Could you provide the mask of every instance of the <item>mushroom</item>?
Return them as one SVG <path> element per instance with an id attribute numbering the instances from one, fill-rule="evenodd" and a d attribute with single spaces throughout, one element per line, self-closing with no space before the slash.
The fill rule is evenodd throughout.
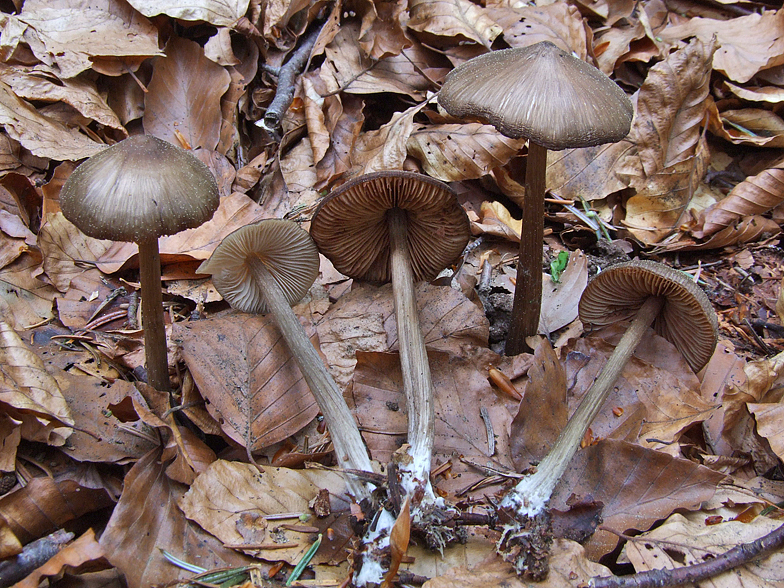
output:
<path id="1" fill-rule="evenodd" d="M 400 171 L 385 171 L 360 176 L 339 187 L 321 202 L 312 220 L 310 233 L 321 251 L 341 273 L 356 279 L 380 282 L 392 282 L 404 390 L 407 400 L 409 455 L 412 463 L 400 466 L 403 489 L 412 498 L 412 517 L 419 511 L 420 501 L 426 500 L 432 503 L 435 499 L 429 479 L 431 458 L 435 434 L 434 394 L 424 339 L 419 325 L 414 292 L 414 281 L 433 279 L 441 270 L 459 257 L 471 236 L 467 216 L 457 201 L 454 193 L 446 184 L 420 174 Z"/>
<path id="2" fill-rule="evenodd" d="M 86 234 L 94 238 L 133 242 L 138 245 L 142 311 L 148 383 L 158 390 L 168 391 L 170 387 L 161 285 L 161 274 L 158 238 L 198 226 L 210 219 L 219 204 L 218 185 L 208 168 L 192 154 L 165 141 L 149 135 L 128 138 L 86 160 L 71 174 L 60 192 L 60 205 L 64 216 Z"/>
<path id="3" fill-rule="evenodd" d="M 494 51 L 469 60 L 451 71 L 438 94 L 438 102 L 449 114 L 459 117 L 473 117 L 487 120 L 504 135 L 516 139 L 528 139 L 528 154 L 525 171 L 525 196 L 522 207 L 523 229 L 520 242 L 517 277 L 511 322 L 505 350 L 507 355 L 515 355 L 527 350 L 525 338 L 536 334 L 538 329 L 542 287 L 542 253 L 547 150 L 587 147 L 620 140 L 629 133 L 634 108 L 623 90 L 596 68 L 546 41 L 526 47 Z"/>
<path id="4" fill-rule="evenodd" d="M 350 469 L 372 472 L 372 467 L 357 425 L 342 395 L 290 306 L 306 294 L 318 275 L 319 267 L 318 252 L 310 236 L 293 221 L 274 219 L 267 219 L 238 229 L 224 238 L 207 261 L 198 268 L 198 273 L 211 274 L 214 286 L 233 308 L 248 313 L 271 313 L 293 357 L 300 369 L 323 414 L 330 432 L 339 464 Z M 365 485 L 351 477 L 347 481 L 348 488 L 359 500 L 371 494 Z"/>
<path id="5" fill-rule="evenodd" d="M 602 370 L 546 456 L 538 465 L 535 473 L 522 479 L 513 491 L 502 500 L 501 507 L 512 512 L 513 519 L 519 522 L 535 517 L 543 512 L 557 483 L 577 450 L 586 431 L 604 403 L 616 380 L 650 326 L 676 346 L 696 373 L 710 360 L 717 342 L 718 324 L 716 314 L 705 293 L 685 274 L 660 263 L 646 260 L 637 260 L 615 265 L 598 274 L 585 289 L 579 303 L 579 316 L 586 327 L 598 327 L 630 320 L 630 324 Z M 506 529 L 499 545 L 510 544 L 510 537 L 516 532 L 514 524 Z"/>

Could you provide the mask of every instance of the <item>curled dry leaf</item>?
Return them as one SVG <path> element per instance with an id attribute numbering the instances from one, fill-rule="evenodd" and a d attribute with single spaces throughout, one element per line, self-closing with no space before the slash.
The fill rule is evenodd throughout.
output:
<path id="1" fill-rule="evenodd" d="M 130 0 L 130 4 L 145 16 L 150 17 L 165 14 L 173 18 L 189 21 L 203 21 L 221 27 L 230 27 L 241 17 L 245 15 L 248 9 L 249 0 L 191 0 L 185 5 L 175 0 L 164 1 L 160 0 Z"/>
<path id="2" fill-rule="evenodd" d="M 88 529 L 83 535 L 63 548 L 46 562 L 23 580 L 14 585 L 18 588 L 37 588 L 45 576 L 58 576 L 68 567 L 75 569 L 89 562 L 100 560 L 104 557 L 103 547 L 97 542 L 93 529 Z"/>
<path id="3" fill-rule="evenodd" d="M 713 113 L 710 119 L 710 130 L 715 134 L 735 144 L 740 144 L 761 147 L 779 148 L 784 147 L 784 121 L 772 111 L 755 108 L 748 108 L 740 110 L 727 110 L 720 113 Z"/>
<path id="4" fill-rule="evenodd" d="M 24 420 L 23 437 L 34 440 L 62 446 L 71 431 L 67 427 L 75 423 L 56 380 L 47 372 L 41 359 L 23 342 L 19 336 L 7 323 L 0 321 L 0 381 L 0 400 L 17 413 L 17 418 Z"/>
<path id="5" fill-rule="evenodd" d="M 744 181 L 735 186 L 725 199 L 706 210 L 702 216 L 702 231 L 694 231 L 695 237 L 705 237 L 733 224 L 740 218 L 762 214 L 784 202 L 784 164 L 765 170 L 754 176 L 747 177 Z"/>
<path id="6" fill-rule="evenodd" d="M 118 0 L 100 0 L 85 6 L 77 0 L 34 0 L 26 3 L 18 16 L 8 17 L 28 26 L 24 37 L 33 52 L 40 61 L 47 64 L 56 64 L 61 76 L 71 78 L 90 68 L 109 75 L 119 75 L 127 70 L 134 61 L 139 64 L 148 57 L 159 55 L 157 30 L 147 18 L 142 17 L 129 5 Z"/>
<path id="7" fill-rule="evenodd" d="M 408 28 L 421 33 L 428 33 L 432 35 L 446 37 L 461 37 L 483 45 L 489 49 L 494 39 L 503 32 L 503 28 L 494 22 L 483 8 L 466 0 L 447 0 L 440 2 L 432 2 L 428 0 L 412 0 L 409 5 L 410 18 L 407 24 Z"/>
<path id="8" fill-rule="evenodd" d="M 28 252 L 21 256 L 11 264 L 0 270 L 0 318 L 18 328 L 39 323 L 43 320 L 52 318 L 52 304 L 57 292 L 54 287 L 34 277 L 35 273 L 40 267 L 41 257 L 39 252 Z"/>
<path id="9" fill-rule="evenodd" d="M 705 525 L 705 514 L 696 513 L 685 516 L 673 513 L 663 524 L 652 531 L 642 534 L 638 541 L 628 542 L 624 548 L 624 554 L 638 572 L 666 567 L 672 569 L 704 562 L 707 554 L 716 556 L 742 543 L 750 543 L 773 531 L 780 526 L 782 522 L 765 517 L 756 517 L 752 522 L 729 521 L 713 525 Z M 754 559 L 753 563 L 739 567 L 700 583 L 709 586 L 772 586 L 784 580 L 784 555 L 779 551 Z"/>
<path id="10" fill-rule="evenodd" d="M 782 419 L 784 419 L 784 404 L 779 403 L 766 403 L 762 404 L 750 403 L 747 406 L 749 411 L 754 417 L 757 427 L 757 432 L 769 442 L 772 450 L 780 458 L 784 458 L 784 432 L 781 427 Z"/>
<path id="11" fill-rule="evenodd" d="M 166 57 L 157 59 L 153 66 L 153 75 L 146 94 L 143 121 L 145 132 L 176 145 L 194 149 L 198 147 L 214 150 L 220 138 L 221 114 L 220 99 L 229 87 L 231 77 L 225 69 L 205 57 L 203 50 L 197 43 L 174 36 L 166 45 Z M 179 140 L 175 129 L 183 135 L 188 145 Z"/>
<path id="12" fill-rule="evenodd" d="M 558 283 L 549 278 L 544 279 L 540 312 L 539 333 L 548 335 L 567 325 L 576 319 L 578 315 L 578 305 L 580 297 L 588 282 L 588 259 L 579 249 L 570 252 L 567 267 L 561 275 Z"/>
<path id="13" fill-rule="evenodd" d="M 182 342 L 183 356 L 203 397 L 209 401 L 207 408 L 211 415 L 222 424 L 223 431 L 236 442 L 251 451 L 256 451 L 282 440 L 295 433 L 315 418 L 319 408 L 273 321 L 270 317 L 237 313 L 231 313 L 222 317 L 187 323 L 175 323 L 173 336 Z"/>
<path id="14" fill-rule="evenodd" d="M 551 509 L 568 510 L 570 496 L 588 497 L 605 505 L 602 512 L 604 526 L 615 531 L 646 530 L 656 521 L 667 516 L 677 509 L 695 510 L 713 495 L 718 484 L 724 479 L 724 475 L 689 461 L 622 441 L 604 440 L 578 452 L 554 493 L 550 503 Z M 599 529 L 585 545 L 589 559 L 596 560 L 614 549 L 619 540 L 617 535 Z"/>
<path id="15" fill-rule="evenodd" d="M 425 173 L 443 181 L 454 181 L 479 178 L 489 173 L 494 168 L 503 166 L 523 148 L 524 141 L 511 139 L 502 135 L 493 126 L 478 123 L 446 124 L 416 125 L 407 142 L 407 152 L 419 160 Z"/>
<path id="16" fill-rule="evenodd" d="M 663 41 L 671 43 L 692 37 L 696 37 L 704 43 L 709 43 L 712 38 L 716 38 L 720 47 L 715 56 L 714 67 L 736 82 L 745 83 L 761 70 L 771 68 L 784 63 L 784 12 L 771 10 L 760 14 L 752 14 L 724 21 L 697 17 L 689 19 L 682 24 L 667 27 L 656 33 Z"/>
<path id="17" fill-rule="evenodd" d="M 160 462 L 160 451 L 152 451 L 137 462 L 125 476 L 123 492 L 100 539 L 108 560 L 124 574 L 129 588 L 145 588 L 155 584 L 174 582 L 191 577 L 191 573 L 174 566 L 161 554 L 164 549 L 179 559 L 209 569 L 243 566 L 258 562 L 224 547 L 220 541 L 187 519 L 177 504 L 187 488 L 170 480 L 165 473 L 166 464 Z"/>
<path id="18" fill-rule="evenodd" d="M 582 198 L 589 202 L 601 199 L 628 186 L 628 178 L 620 178 L 616 172 L 618 163 L 636 152 L 636 148 L 628 139 L 619 142 L 585 148 L 548 152 L 547 185 L 550 192 L 557 197 L 578 200 Z"/>
<path id="19" fill-rule="evenodd" d="M 77 160 L 89 157 L 101 151 L 105 146 L 92 140 L 78 131 L 43 115 L 28 102 L 19 98 L 5 82 L 0 81 L 0 122 L 9 136 L 14 139 L 36 156 L 64 160 Z"/>
<path id="20" fill-rule="evenodd" d="M 249 464 L 217 460 L 199 476 L 188 491 L 178 502 L 185 515 L 225 543 L 234 545 L 249 543 L 240 531 L 249 524 L 241 520 L 244 515 L 251 514 L 254 524 L 258 529 L 253 542 L 274 545 L 293 544 L 286 548 L 252 549 L 245 550 L 267 561 L 285 561 L 290 564 L 296 564 L 309 547 L 314 534 L 279 526 L 285 522 L 298 524 L 298 514 L 310 514 L 309 504 L 319 493 L 322 488 L 328 488 L 332 513 L 349 511 L 349 504 L 345 499 L 346 487 L 342 474 L 324 470 L 299 470 L 262 466 L 263 474 Z M 265 520 L 264 516 L 295 513 L 287 520 Z M 308 524 L 318 524 L 317 518 Z"/>

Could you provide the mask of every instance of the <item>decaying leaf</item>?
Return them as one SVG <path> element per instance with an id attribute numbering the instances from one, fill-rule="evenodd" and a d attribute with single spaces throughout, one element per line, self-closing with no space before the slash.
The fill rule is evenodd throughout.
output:
<path id="1" fill-rule="evenodd" d="M 186 5 L 176 1 L 146 0 L 132 0 L 128 2 L 141 13 L 148 17 L 152 17 L 161 14 L 166 14 L 174 18 L 190 21 L 205 21 L 217 26 L 229 27 L 247 12 L 249 0 L 203 0 L 191 1 Z"/>
<path id="2" fill-rule="evenodd" d="M 488 16 L 483 8 L 466 0 L 448 0 L 441 2 L 430 2 L 426 0 L 412 0 L 409 5 L 410 19 L 406 26 L 416 31 L 428 33 L 432 35 L 448 37 L 461 37 L 483 45 L 489 49 L 494 39 L 504 30 Z"/>

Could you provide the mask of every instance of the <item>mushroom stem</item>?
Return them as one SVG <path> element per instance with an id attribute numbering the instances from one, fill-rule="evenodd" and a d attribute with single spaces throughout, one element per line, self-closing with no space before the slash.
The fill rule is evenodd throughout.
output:
<path id="1" fill-rule="evenodd" d="M 406 213 L 399 208 L 392 208 L 387 213 L 391 249 L 390 263 L 404 391 L 407 399 L 408 427 L 408 441 L 411 446 L 410 452 L 412 463 L 409 471 L 416 485 L 429 487 L 430 466 L 435 434 L 435 418 L 434 395 L 430 370 L 424 339 L 419 324 L 414 291 L 414 281 L 407 238 L 407 224 Z M 410 495 L 416 488 L 407 488 Z"/>
<path id="2" fill-rule="evenodd" d="M 506 355 L 513 356 L 530 350 L 524 339 L 537 333 L 539 324 L 542 290 L 542 253 L 544 230 L 544 205 L 547 159 L 547 149 L 529 139 L 526 165 L 525 196 L 522 207 L 522 224 L 517 270 L 517 276 L 512 313 L 505 349 Z"/>
<path id="3" fill-rule="evenodd" d="M 603 368 L 560 434 L 555 444 L 537 467 L 536 472 L 520 481 L 513 491 L 506 496 L 502 503 L 502 507 L 514 507 L 521 516 L 533 517 L 543 510 L 554 489 L 580 445 L 582 439 L 589 426 L 599 411 L 623 368 L 664 305 L 664 296 L 651 296 L 643 304 Z"/>
<path id="4" fill-rule="evenodd" d="M 277 324 L 279 329 L 319 406 L 329 429 L 339 465 L 344 468 L 372 472 L 371 463 L 357 425 L 346 404 L 342 394 L 324 364 L 287 301 L 277 282 L 263 262 L 258 256 L 249 256 L 247 263 L 264 296 L 267 305 Z M 370 496 L 370 489 L 349 475 L 347 482 L 348 489 L 360 500 Z"/>
<path id="5" fill-rule="evenodd" d="M 158 238 L 154 238 L 138 242 L 139 252 L 140 280 L 143 328 L 144 332 L 145 354 L 149 385 L 160 391 L 170 391 L 170 383 L 168 366 L 166 337 L 161 285 L 161 269 L 158 242 Z"/>

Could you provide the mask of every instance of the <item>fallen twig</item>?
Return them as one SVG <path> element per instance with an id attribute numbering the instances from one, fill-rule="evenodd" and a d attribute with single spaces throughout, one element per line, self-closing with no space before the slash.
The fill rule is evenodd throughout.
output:
<path id="1" fill-rule="evenodd" d="M 5 587 L 12 585 L 26 577 L 36 569 L 45 563 L 61 550 L 63 546 L 74 538 L 74 534 L 61 529 L 47 536 L 34 541 L 25 546 L 22 552 L 0 563 L 0 586 Z"/>
<path id="2" fill-rule="evenodd" d="M 784 545 L 784 524 L 770 533 L 754 541 L 736 546 L 728 551 L 709 560 L 701 563 L 674 569 L 657 569 L 626 576 L 618 576 L 600 577 L 591 579 L 587 585 L 591 588 L 652 588 L 666 586 L 675 586 L 691 583 L 696 583 L 740 566 L 749 562 L 766 552 L 776 549 Z"/>

